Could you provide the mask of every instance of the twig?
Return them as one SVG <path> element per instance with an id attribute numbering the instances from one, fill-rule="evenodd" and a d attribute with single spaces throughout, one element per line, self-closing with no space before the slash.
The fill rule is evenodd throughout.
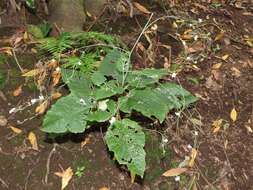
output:
<path id="1" fill-rule="evenodd" d="M 43 8 L 44 6 L 44 11 L 46 15 L 49 15 L 49 12 L 48 7 L 46 1 L 47 0 L 42 0 Z"/>
<path id="2" fill-rule="evenodd" d="M 14 48 L 12 48 L 13 58 L 14 56 L 15 61 L 19 68 L 22 74 L 23 72 L 24 74 L 24 70 L 23 69 L 19 63 L 19 62 L 16 56 Z"/>
<path id="3" fill-rule="evenodd" d="M 51 150 L 47 159 L 46 170 L 46 174 L 44 179 L 44 183 L 47 184 L 48 184 L 48 176 L 50 172 L 50 164 L 51 158 L 53 154 L 56 150 L 56 145 L 55 142 L 52 150 Z"/>
<path id="4" fill-rule="evenodd" d="M 9 187 L 7 183 L 1 178 L 0 179 L 0 183 L 1 181 L 2 185 L 8 189 Z"/>
<path id="5" fill-rule="evenodd" d="M 129 0 L 125 0 L 127 3 L 130 9 L 130 13 L 128 14 L 130 14 L 130 18 L 134 17 L 133 16 L 133 5 L 131 1 Z"/>

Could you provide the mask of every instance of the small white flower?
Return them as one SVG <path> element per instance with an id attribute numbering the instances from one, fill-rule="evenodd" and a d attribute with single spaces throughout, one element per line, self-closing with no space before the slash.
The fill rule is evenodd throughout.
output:
<path id="1" fill-rule="evenodd" d="M 180 180 L 180 176 L 176 176 L 175 179 L 176 182 L 179 182 Z"/>
<path id="2" fill-rule="evenodd" d="M 203 21 L 203 19 L 199 18 L 198 21 L 200 23 L 204 22 Z"/>
<path id="3" fill-rule="evenodd" d="M 38 100 L 39 99 L 33 99 L 30 101 L 32 105 L 36 103 Z"/>
<path id="4" fill-rule="evenodd" d="M 168 139 L 167 138 L 163 138 L 163 143 L 168 143 Z"/>
<path id="5" fill-rule="evenodd" d="M 16 110 L 16 108 L 11 108 L 13 109 L 9 110 L 9 114 L 14 113 Z"/>
<path id="6" fill-rule="evenodd" d="M 186 59 L 187 61 L 191 61 L 189 60 L 193 59 L 189 56 L 187 56 Z"/>
<path id="7" fill-rule="evenodd" d="M 45 99 L 43 95 L 41 95 L 40 97 L 39 95 L 39 100 L 44 100 Z"/>
<path id="8" fill-rule="evenodd" d="M 194 26 L 190 23 L 189 26 L 190 27 Z"/>
<path id="9" fill-rule="evenodd" d="M 172 73 L 171 76 L 172 78 L 176 78 L 177 74 L 178 73 Z"/>
<path id="10" fill-rule="evenodd" d="M 116 120 L 115 116 L 114 118 L 113 116 L 109 121 L 110 124 L 113 124 Z"/>
<path id="11" fill-rule="evenodd" d="M 98 102 L 98 109 L 103 110 L 101 111 L 106 111 L 107 109 L 107 103 L 109 100 L 108 99 L 103 101 Z"/>
<path id="12" fill-rule="evenodd" d="M 51 62 L 56 62 L 56 60 L 54 59 L 52 59 Z"/>
<path id="13" fill-rule="evenodd" d="M 191 150 L 192 148 L 193 147 L 189 144 L 188 143 L 187 148 Z"/>
<path id="14" fill-rule="evenodd" d="M 194 131 L 194 135 L 197 136 L 198 136 L 198 131 Z"/>
<path id="15" fill-rule="evenodd" d="M 194 38 L 195 41 L 199 40 L 198 39 L 198 35 L 195 35 Z"/>
<path id="16" fill-rule="evenodd" d="M 182 112 L 175 112 L 175 115 L 179 117 L 180 117 L 181 113 Z"/>
<path id="17" fill-rule="evenodd" d="M 58 72 L 60 72 L 61 68 L 60 70 L 60 67 L 57 67 L 56 70 Z"/>
<path id="18" fill-rule="evenodd" d="M 81 105 L 85 106 L 86 104 L 85 100 L 81 98 L 79 101 Z"/>

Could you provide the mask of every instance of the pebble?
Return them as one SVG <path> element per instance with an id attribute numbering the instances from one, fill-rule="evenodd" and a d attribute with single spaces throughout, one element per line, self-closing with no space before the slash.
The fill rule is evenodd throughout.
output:
<path id="1" fill-rule="evenodd" d="M 6 126 L 8 122 L 6 118 L 4 117 L 6 116 L 0 115 L 0 125 L 1 127 Z"/>

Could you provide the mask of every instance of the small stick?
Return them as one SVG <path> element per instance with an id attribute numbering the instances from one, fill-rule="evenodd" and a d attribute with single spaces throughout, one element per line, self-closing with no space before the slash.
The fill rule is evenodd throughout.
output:
<path id="1" fill-rule="evenodd" d="M 50 161 L 53 154 L 56 150 L 56 145 L 54 142 L 54 146 L 52 150 L 51 150 L 47 159 L 46 170 L 46 174 L 44 180 L 45 184 L 48 184 L 48 176 L 50 172 Z"/>
<path id="2" fill-rule="evenodd" d="M 22 74 L 23 72 L 24 74 L 24 71 L 20 64 L 19 63 L 18 59 L 17 59 L 14 48 L 12 50 L 13 56 L 15 60 L 15 61 L 19 68 Z"/>
<path id="3" fill-rule="evenodd" d="M 0 181 L 4 187 L 8 189 L 9 187 L 7 183 L 1 178 L 0 177 Z"/>

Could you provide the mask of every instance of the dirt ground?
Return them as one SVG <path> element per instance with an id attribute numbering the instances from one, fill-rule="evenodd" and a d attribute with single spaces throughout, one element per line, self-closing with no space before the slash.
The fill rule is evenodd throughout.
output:
<path id="1" fill-rule="evenodd" d="M 61 179 L 53 173 L 64 170 L 71 166 L 75 173 L 66 189 L 79 190 L 95 190 L 105 187 L 111 190 L 140 190 L 216 190 L 253 190 L 253 17 L 253 1 L 168 1 L 137 1 L 144 7 L 138 8 L 133 5 L 124 4 L 123 8 L 119 9 L 118 3 L 114 2 L 107 5 L 101 14 L 95 18 L 89 18 L 85 26 L 85 30 L 101 31 L 117 35 L 131 48 L 153 12 L 152 21 L 156 21 L 141 38 L 134 53 L 133 64 L 136 69 L 148 67 L 165 68 L 169 69 L 172 75 L 164 80 L 178 83 L 198 97 L 199 101 L 190 108 L 182 112 L 170 113 L 163 124 L 154 124 L 146 133 L 147 168 L 144 179 L 137 179 L 135 183 L 131 183 L 130 175 L 124 167 L 117 165 L 108 152 L 103 140 L 103 126 L 97 126 L 94 130 L 76 135 L 67 135 L 54 140 L 39 130 L 42 124 L 43 116 L 35 116 L 35 105 L 26 107 L 27 103 L 39 95 L 32 81 L 24 80 L 13 56 L 1 59 L 0 68 L 0 117 L 0 125 L 5 117 L 8 123 L 0 127 L 0 189 L 24 190 L 55 190 L 61 188 Z M 196 158 L 193 166 L 184 173 L 180 175 L 180 179 L 173 177 L 163 177 L 162 173 L 169 169 L 174 168 L 191 156 L 192 148 L 197 150 Z M 16 57 L 20 65 L 27 70 L 32 69 L 38 59 L 29 49 L 19 48 Z M 15 23 L 17 26 L 0 26 L 1 50 L 8 45 L 5 41 L 13 35 L 17 36 L 24 31 L 23 23 Z M 27 138 L 30 131 L 35 133 L 38 141 L 39 151 L 33 150 Z M 22 84 L 22 91 L 19 96 L 14 97 L 13 92 Z M 16 113 L 8 113 L 13 107 L 22 109 Z M 165 144 L 160 137 L 159 132 L 168 138 Z M 5 85 L 1 86 L 1 76 L 5 76 Z M 233 109 L 237 117 L 230 116 Z M 130 15 L 129 9 L 133 9 L 133 15 Z M 12 127 L 20 129 L 20 133 L 16 131 Z M 78 170 L 82 170 L 80 176 L 78 176 Z M 85 146 L 81 145 L 85 140 Z"/>

